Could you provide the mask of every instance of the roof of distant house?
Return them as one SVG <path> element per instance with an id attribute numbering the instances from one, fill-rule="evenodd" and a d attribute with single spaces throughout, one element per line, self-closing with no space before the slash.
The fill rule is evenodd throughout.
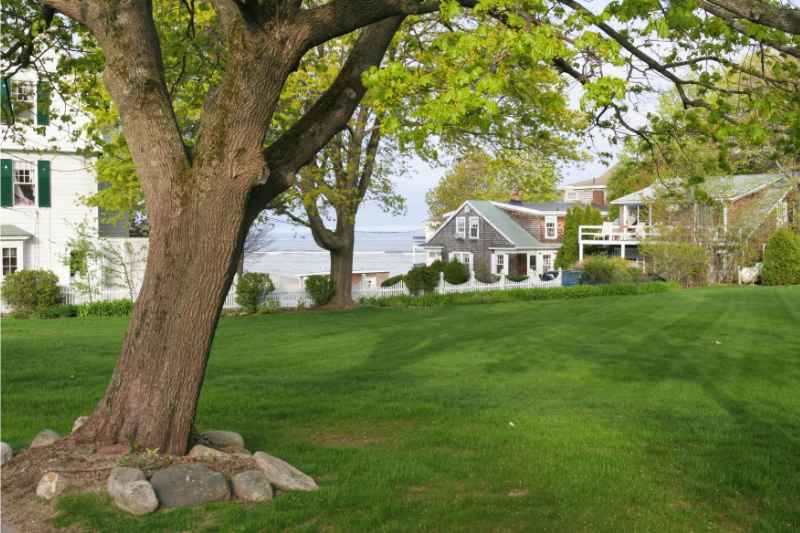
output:
<path id="1" fill-rule="evenodd" d="M 607 169 L 600 175 L 587 179 L 575 182 L 562 184 L 558 189 L 573 188 L 585 188 L 592 187 L 607 186 L 609 179 L 617 171 L 617 163 Z"/>
<path id="2" fill-rule="evenodd" d="M 699 186 L 712 197 L 719 200 L 734 200 L 753 193 L 770 185 L 782 179 L 786 175 L 779 173 L 765 173 L 761 174 L 732 175 L 709 177 Z M 678 180 L 670 180 L 666 182 L 658 182 L 647 187 L 611 201 L 611 204 L 621 205 L 626 204 L 642 204 L 654 199 L 670 185 L 680 186 Z"/>

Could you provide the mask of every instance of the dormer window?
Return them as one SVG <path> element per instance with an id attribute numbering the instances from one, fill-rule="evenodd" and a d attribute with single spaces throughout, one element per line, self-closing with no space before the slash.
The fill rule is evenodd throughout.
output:
<path id="1" fill-rule="evenodd" d="M 557 239 L 557 216 L 545 216 L 545 239 Z"/>
<path id="2" fill-rule="evenodd" d="M 479 217 L 469 217 L 469 238 L 475 240 L 479 239 L 479 235 L 480 221 Z"/>
<path id="3" fill-rule="evenodd" d="M 466 218 L 462 216 L 460 217 L 456 217 L 455 234 L 455 238 L 465 238 L 466 232 Z"/>

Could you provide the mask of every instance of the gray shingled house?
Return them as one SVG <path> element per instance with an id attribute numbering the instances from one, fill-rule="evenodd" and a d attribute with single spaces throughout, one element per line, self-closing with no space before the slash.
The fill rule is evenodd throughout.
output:
<path id="1" fill-rule="evenodd" d="M 580 204 L 573 202 L 523 203 L 513 199 L 507 202 L 468 200 L 448 216 L 441 226 L 431 235 L 422 247 L 426 252 L 426 263 L 430 264 L 438 258 L 447 261 L 455 259 L 468 265 L 472 271 L 485 271 L 512 276 L 541 274 L 552 270 L 564 234 L 564 218 L 568 209 Z"/>

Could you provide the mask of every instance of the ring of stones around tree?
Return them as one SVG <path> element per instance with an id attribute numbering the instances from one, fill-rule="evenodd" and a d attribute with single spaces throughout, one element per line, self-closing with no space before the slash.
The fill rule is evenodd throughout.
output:
<path id="1" fill-rule="evenodd" d="M 209 431 L 201 434 L 188 454 L 182 457 L 161 455 L 152 450 L 137 452 L 126 448 L 107 478 L 106 489 L 117 507 L 134 515 L 148 514 L 162 508 L 191 507 L 214 501 L 237 499 L 248 502 L 269 502 L 281 491 L 314 491 L 319 489 L 314 479 L 288 463 L 261 451 L 250 453 L 241 435 L 230 431 Z M 70 487 L 69 472 L 47 471 L 36 486 L 36 496 L 51 501 Z M 31 444 L 32 449 L 51 446 L 63 438 L 54 431 L 45 429 L 38 434 Z M 10 460 L 13 452 L 7 444 L 1 443 L 3 463 Z M 85 421 L 87 417 L 80 417 L 73 427 L 73 432 Z"/>

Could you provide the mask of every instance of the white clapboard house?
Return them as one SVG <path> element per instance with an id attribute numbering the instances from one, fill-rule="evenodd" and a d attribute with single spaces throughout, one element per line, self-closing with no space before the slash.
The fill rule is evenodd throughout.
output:
<path id="1" fill-rule="evenodd" d="M 2 80 L 2 125 L 0 193 L 0 243 L 2 247 L 2 277 L 22 269 L 41 269 L 51 271 L 57 275 L 62 286 L 69 287 L 73 274 L 64 259 L 70 254 L 68 242 L 75 236 L 79 225 L 85 224 L 91 238 L 124 239 L 128 237 L 128 225 L 123 223 L 113 224 L 102 223 L 98 208 L 86 206 L 81 199 L 96 192 L 98 187 L 92 159 L 79 153 L 79 144 L 74 135 L 83 122 L 79 113 L 72 112 L 73 121 L 62 121 L 57 118 L 71 111 L 69 103 L 65 102 L 34 72 L 23 71 Z"/>

